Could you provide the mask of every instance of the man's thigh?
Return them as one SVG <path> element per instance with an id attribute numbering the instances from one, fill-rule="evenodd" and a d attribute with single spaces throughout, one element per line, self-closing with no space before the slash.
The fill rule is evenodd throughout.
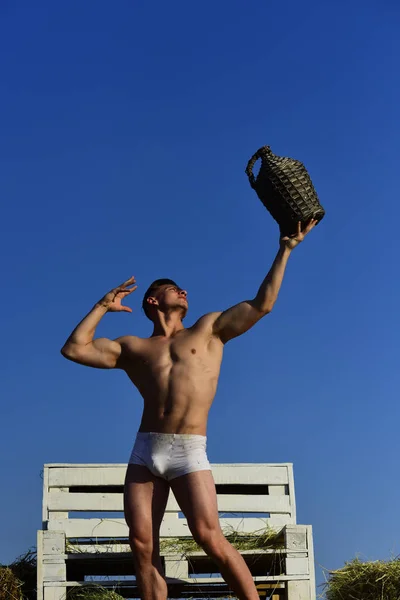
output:
<path id="1" fill-rule="evenodd" d="M 124 508 L 125 518 L 129 528 L 131 537 L 144 542 L 155 536 L 158 536 L 160 526 L 165 510 L 169 493 L 169 483 L 163 479 L 156 477 L 144 466 L 129 463 L 126 474 L 124 488 Z"/>
<path id="2" fill-rule="evenodd" d="M 218 514 L 217 497 L 214 479 L 211 470 L 205 470 L 191 473 L 176 478 L 170 481 L 170 486 L 181 509 L 187 518 L 189 527 L 193 533 L 200 528 L 205 528 L 209 530 L 220 530 Z"/>

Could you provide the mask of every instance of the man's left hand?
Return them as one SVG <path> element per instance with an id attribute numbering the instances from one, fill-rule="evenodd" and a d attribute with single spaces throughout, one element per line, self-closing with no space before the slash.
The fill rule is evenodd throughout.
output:
<path id="1" fill-rule="evenodd" d="M 318 222 L 318 219 L 311 219 L 302 231 L 301 226 L 301 222 L 298 222 L 298 226 L 297 233 L 291 236 L 284 236 L 280 238 L 280 242 L 281 248 L 287 248 L 291 250 L 293 249 L 304 240 L 305 236 L 313 229 Z"/>

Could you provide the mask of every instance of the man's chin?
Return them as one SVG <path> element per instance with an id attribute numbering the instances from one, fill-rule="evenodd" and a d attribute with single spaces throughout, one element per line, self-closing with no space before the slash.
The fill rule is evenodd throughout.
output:
<path id="1" fill-rule="evenodd" d="M 185 305 L 181 304 L 179 307 L 181 314 L 181 319 L 183 320 L 185 317 L 188 311 L 188 306 L 186 303 Z"/>

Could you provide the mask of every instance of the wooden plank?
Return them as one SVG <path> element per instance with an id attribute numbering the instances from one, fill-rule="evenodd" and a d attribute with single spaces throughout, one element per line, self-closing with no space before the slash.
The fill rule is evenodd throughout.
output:
<path id="1" fill-rule="evenodd" d="M 48 519 L 47 500 L 49 485 L 49 470 L 45 465 L 43 472 L 43 488 L 42 511 L 42 519 L 43 525 Z M 43 527 L 44 529 L 44 524 Z"/>
<path id="2" fill-rule="evenodd" d="M 70 558 L 75 558 L 72 553 L 76 553 L 76 558 L 82 555 L 83 556 L 87 554 L 116 554 L 132 552 L 131 551 L 129 544 L 122 544 L 124 543 L 117 544 L 113 543 L 99 544 L 74 544 L 68 543 L 68 550 Z"/>
<path id="3" fill-rule="evenodd" d="M 49 485 L 50 487 L 98 486 L 114 486 L 123 485 L 125 477 L 127 465 L 74 465 L 47 465 L 48 469 Z M 292 463 L 273 464 L 265 463 L 243 463 L 239 464 L 211 464 L 215 482 L 219 484 L 259 484 L 284 485 L 289 483 L 292 469 Z"/>
<path id="4" fill-rule="evenodd" d="M 288 481 L 289 495 L 291 503 L 291 513 L 293 517 L 295 523 L 297 522 L 296 509 L 296 499 L 295 494 L 294 479 L 293 468 L 289 468 L 291 469 L 288 469 Z"/>
<path id="5" fill-rule="evenodd" d="M 66 487 L 99 485 L 106 486 L 120 486 L 124 484 L 125 477 L 126 473 L 127 465 L 73 465 L 63 466 L 52 467 L 49 471 L 49 487 Z"/>
<path id="6" fill-rule="evenodd" d="M 65 553 L 65 534 L 61 532 L 44 531 L 42 532 L 43 536 L 43 557 L 56 556 Z"/>
<path id="7" fill-rule="evenodd" d="M 69 495 L 69 487 L 59 487 L 58 489 L 52 488 L 48 489 L 47 500 L 47 509 L 50 514 L 49 506 L 52 502 L 52 498 L 55 494 L 66 499 Z M 55 509 L 50 516 L 49 514 L 49 518 L 60 519 L 65 519 L 69 517 L 68 512 L 61 508 L 62 509 Z"/>
<path id="8" fill-rule="evenodd" d="M 285 585 L 283 584 L 273 584 L 269 583 L 267 584 L 259 584 L 256 586 L 257 590 L 268 589 L 273 589 L 275 588 L 284 589 Z"/>
<path id="9" fill-rule="evenodd" d="M 49 563 L 51 562 L 44 561 L 42 566 L 43 572 L 43 582 L 45 583 L 51 581 L 61 582 L 66 580 L 66 566 L 65 562 Z"/>
<path id="10" fill-rule="evenodd" d="M 165 576 L 167 577 L 181 579 L 185 578 L 189 578 L 188 569 L 188 561 L 183 559 L 179 556 L 172 556 L 170 557 L 165 557 L 164 561 L 165 569 Z"/>
<path id="11" fill-rule="evenodd" d="M 44 591 L 44 600 L 65 600 L 66 596 L 66 592 L 65 587 L 59 586 L 58 584 L 54 584 L 54 586 L 48 585 L 45 586 Z"/>
<path id="12" fill-rule="evenodd" d="M 270 496 L 282 495 L 286 495 L 286 486 L 284 485 L 268 485 L 268 492 Z"/>
<path id="13" fill-rule="evenodd" d="M 286 575 L 304 575 L 309 574 L 309 562 L 308 557 L 306 558 L 299 556 L 295 557 L 289 556 L 285 558 L 286 568 Z"/>
<path id="14" fill-rule="evenodd" d="M 311 600 L 310 586 L 309 581 L 297 579 L 295 580 L 288 581 L 287 586 L 287 596 L 288 600 Z"/>
<path id="15" fill-rule="evenodd" d="M 185 578 L 178 580 L 182 583 L 187 584 L 195 584 L 197 589 L 202 584 L 208 584 L 212 583 L 223 584 L 224 582 L 222 578 L 216 577 L 204 577 L 199 578 L 191 578 L 185 579 Z M 253 576 L 254 582 L 274 582 L 276 583 L 292 581 L 291 576 L 283 575 L 278 575 L 274 576 Z M 135 581 L 115 580 L 107 579 L 109 580 L 102 580 L 100 584 L 104 587 L 109 587 L 113 588 L 120 587 L 131 587 L 136 586 Z M 81 585 L 84 582 L 76 581 L 68 581 L 64 582 L 48 582 L 47 587 L 56 586 L 60 586 L 69 587 Z M 296 576 L 296 582 L 303 581 L 308 581 L 308 576 Z M 171 582 L 176 583 L 176 579 L 174 577 Z M 166 578 L 167 583 L 170 583 L 169 578 Z M 192 586 L 185 586 L 186 590 Z"/>
<path id="16" fill-rule="evenodd" d="M 68 544 L 68 555 L 59 555 L 66 556 L 71 560 L 77 560 L 89 558 L 94 554 L 115 555 L 127 554 L 131 552 L 129 544 L 107 544 Z M 255 556 L 267 554 L 288 554 L 287 548 L 257 548 L 248 550 L 240 550 L 241 555 L 255 555 Z M 185 556 L 195 557 L 207 557 L 206 552 L 199 550 L 194 551 L 185 551 Z M 161 550 L 161 554 L 164 556 L 176 555 L 178 553 L 170 549 L 166 550 Z M 305 554 L 302 550 L 291 550 L 290 554 L 294 556 L 298 554 L 301 556 Z"/>
<path id="17" fill-rule="evenodd" d="M 309 576 L 310 582 L 309 580 L 310 590 L 310 600 L 316 600 L 316 583 L 315 570 L 314 551 L 312 531 L 312 526 L 307 524 L 306 528 L 307 532 L 307 545 L 309 560 Z"/>
<path id="18" fill-rule="evenodd" d="M 51 531 L 65 531 L 67 538 L 80 538 L 78 537 L 91 538 L 102 537 L 111 538 L 128 537 L 128 528 L 124 519 L 58 519 L 48 521 L 48 529 Z M 282 515 L 277 515 L 274 519 L 240 518 L 229 518 L 220 519 L 221 526 L 226 534 L 232 531 L 237 531 L 245 533 L 253 533 L 262 531 L 268 526 L 280 528 L 281 526 L 286 524 L 285 519 Z M 190 532 L 186 519 L 178 519 L 170 518 L 166 515 L 162 523 L 160 533 L 162 537 L 180 537 L 191 536 Z"/>
<path id="19" fill-rule="evenodd" d="M 61 515 L 67 515 L 69 511 L 83 511 L 87 512 L 114 511 L 119 512 L 123 511 L 123 495 L 115 493 L 71 493 L 59 492 L 54 489 L 48 496 L 48 507 L 49 511 L 67 511 Z M 218 510 L 221 512 L 257 512 L 285 514 L 290 513 L 290 507 L 289 496 L 283 495 L 229 495 L 221 494 L 217 496 L 218 502 Z M 170 494 L 165 512 L 179 512 L 180 508 L 173 494 Z M 59 518 L 50 514 L 49 519 Z"/>
<path id="20" fill-rule="evenodd" d="M 292 550 L 300 549 L 307 550 L 307 530 L 305 526 L 297 525 L 286 525 L 284 532 L 285 542 L 285 546 L 289 549 L 294 549 Z"/>
<path id="21" fill-rule="evenodd" d="M 213 474 L 216 484 L 267 484 L 283 485 L 288 483 L 289 479 L 289 471 L 292 467 L 292 463 L 280 464 L 243 463 L 234 465 L 228 464 L 212 464 L 212 468 Z"/>
<path id="22" fill-rule="evenodd" d="M 43 536 L 44 532 L 40 530 L 37 533 L 37 573 L 36 577 L 37 585 L 37 600 L 44 600 L 43 583 Z"/>

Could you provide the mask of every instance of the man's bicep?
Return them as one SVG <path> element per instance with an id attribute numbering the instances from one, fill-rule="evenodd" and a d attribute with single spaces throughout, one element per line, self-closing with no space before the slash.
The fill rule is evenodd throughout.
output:
<path id="1" fill-rule="evenodd" d="M 258 309 L 253 300 L 247 300 L 236 305 L 218 314 L 213 324 L 213 334 L 221 339 L 222 342 L 224 343 L 246 332 L 247 331 L 266 314 Z"/>
<path id="2" fill-rule="evenodd" d="M 84 346 L 77 346 L 70 354 L 69 358 L 75 362 L 90 367 L 104 369 L 109 369 L 116 368 L 120 359 L 122 351 L 122 347 L 118 340 L 111 340 L 107 338 L 97 338 L 90 343 Z"/>

